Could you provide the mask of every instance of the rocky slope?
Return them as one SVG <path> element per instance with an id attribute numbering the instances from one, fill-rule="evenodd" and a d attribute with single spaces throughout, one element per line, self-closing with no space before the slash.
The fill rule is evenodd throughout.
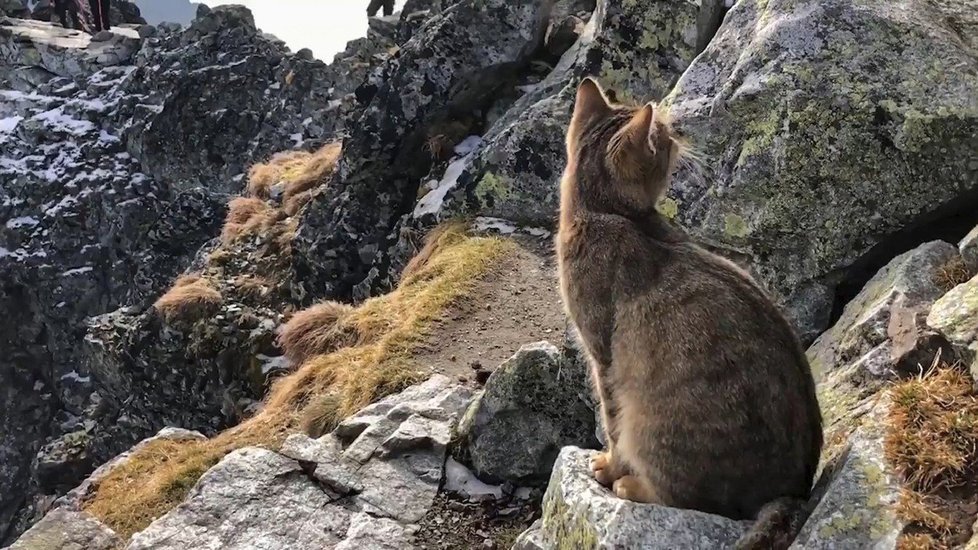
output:
<path id="1" fill-rule="evenodd" d="M 512 301 L 526 300 L 559 319 L 559 306 L 524 277 L 555 283 L 551 262 L 540 257 L 555 223 L 564 134 L 577 81 L 595 75 L 621 99 L 662 100 L 698 154 L 681 169 L 661 210 L 703 243 L 749 269 L 781 302 L 808 344 L 826 424 L 826 449 L 809 517 L 793 548 L 973 547 L 972 525 L 978 512 L 978 397 L 973 388 L 978 350 L 978 214 L 978 11 L 966 0 L 892 2 L 743 0 L 734 5 L 681 0 L 587 1 L 410 0 L 399 15 L 371 20 L 370 30 L 327 65 L 262 34 L 244 8 L 201 9 L 190 28 L 130 26 L 101 42 L 26 20 L 0 19 L 0 306 L 0 440 L 0 538 L 20 548 L 336 547 L 717 548 L 734 541 L 748 525 L 709 515 L 620 502 L 595 483 L 584 465 L 599 441 L 585 369 L 571 339 L 546 322 L 471 339 L 451 350 L 452 328 L 510 310 L 487 298 L 517 279 Z M 264 179 L 251 166 L 282 150 L 314 150 L 342 140 L 340 157 L 318 168 L 307 158 Z M 159 298 L 170 286 L 193 305 L 172 316 Z M 500 366 L 479 364 L 477 345 L 516 355 Z M 298 203 L 288 201 L 295 170 L 313 172 Z"/>

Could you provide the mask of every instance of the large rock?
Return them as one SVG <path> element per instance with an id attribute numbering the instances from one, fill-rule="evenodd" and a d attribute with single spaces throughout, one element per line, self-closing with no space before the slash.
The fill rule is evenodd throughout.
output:
<path id="1" fill-rule="evenodd" d="M 423 148 L 427 132 L 434 123 L 466 118 L 489 104 L 500 87 L 510 81 L 540 44 L 549 11 L 549 1 L 464 0 L 429 20 L 401 50 L 397 58 L 385 64 L 379 83 L 366 83 L 358 93 L 366 105 L 358 119 L 349 123 L 350 137 L 346 140 L 338 174 L 325 193 L 316 198 L 304 214 L 296 242 L 300 260 L 296 266 L 310 288 L 324 288 L 329 296 L 350 296 L 353 286 L 364 279 L 377 252 L 388 247 L 388 234 L 415 196 L 420 180 L 432 163 Z"/>
<path id="2" fill-rule="evenodd" d="M 701 169 L 682 172 L 670 194 L 670 210 L 698 237 L 742 258 L 783 301 L 805 340 L 809 341 L 829 324 L 835 288 L 890 253 L 890 245 L 946 215 L 974 210 L 978 178 L 978 111 L 975 91 L 978 87 L 978 14 L 967 0 L 932 3 L 921 0 L 869 3 L 852 0 L 741 0 L 729 11 L 716 37 L 684 74 L 667 100 L 678 128 L 690 139 L 702 157 Z"/>
<path id="3" fill-rule="evenodd" d="M 547 341 L 524 346 L 511 358 L 494 371 L 486 383 L 485 390 L 469 407 L 458 429 L 456 455 L 461 460 L 469 463 L 481 478 L 494 482 L 508 481 L 517 484 L 544 484 L 548 479 L 560 448 L 570 445 L 595 448 L 598 444 L 595 438 L 594 414 L 584 395 L 585 373 L 578 363 L 562 355 L 556 347 Z"/>
<path id="4" fill-rule="evenodd" d="M 927 324 L 948 339 L 962 360 L 971 367 L 972 374 L 978 381 L 978 321 L 978 276 L 964 283 L 957 286 L 938 300 L 933 306 L 927 319 Z"/>
<path id="5" fill-rule="evenodd" d="M 885 458 L 884 443 L 885 416 L 888 410 L 887 402 L 881 401 L 866 418 L 862 426 L 852 435 L 843 452 L 826 466 L 816 487 L 817 505 L 803 527 L 791 548 L 795 550 L 823 550 L 897 549 L 897 540 L 904 528 L 904 523 L 896 516 L 895 509 L 900 496 L 901 486 L 899 478 Z"/>
<path id="6" fill-rule="evenodd" d="M 8 550 L 115 550 L 121 547 L 122 541 L 114 532 L 84 512 L 64 509 L 57 509 L 47 515 L 19 538 Z"/>
<path id="7" fill-rule="evenodd" d="M 857 362 L 861 364 L 866 376 L 882 379 L 891 379 L 898 375 L 915 373 L 922 362 L 926 368 L 940 344 L 933 330 L 927 327 L 926 318 L 934 303 L 946 290 L 940 286 L 942 271 L 950 264 L 960 259 L 956 247 L 941 241 L 933 241 L 922 245 L 893 259 L 875 274 L 846 306 L 837 322 L 814 342 L 808 353 L 816 379 L 823 378 L 830 372 Z"/>
<path id="8" fill-rule="evenodd" d="M 411 548 L 417 524 L 431 505 L 441 481 L 450 434 L 457 419 L 471 398 L 471 392 L 440 375 L 367 407 L 341 423 L 335 432 L 317 440 L 301 435 L 289 436 L 279 453 L 250 447 L 230 454 L 202 477 L 182 504 L 133 537 L 128 550 L 203 548 L 289 548 L 300 549 Z"/>
<path id="9" fill-rule="evenodd" d="M 530 532 L 520 539 L 525 548 L 534 549 L 534 544 L 543 550 L 638 548 L 649 550 L 730 548 L 749 526 L 749 522 L 740 522 L 696 511 L 675 509 L 656 505 L 638 504 L 620 499 L 593 479 L 589 464 L 594 452 L 567 446 L 559 455 L 543 503 L 543 514 L 538 533 Z"/>

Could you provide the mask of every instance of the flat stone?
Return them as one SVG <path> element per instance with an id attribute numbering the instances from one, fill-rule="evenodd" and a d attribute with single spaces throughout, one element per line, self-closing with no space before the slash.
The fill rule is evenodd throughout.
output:
<path id="1" fill-rule="evenodd" d="M 120 547 L 122 541 L 113 531 L 86 512 L 63 509 L 55 509 L 24 533 L 8 550 L 115 550 Z"/>
<path id="2" fill-rule="evenodd" d="M 539 535 L 531 534 L 527 538 L 540 544 L 544 550 L 568 548 L 593 549 L 641 548 L 648 550 L 703 549 L 730 548 L 746 530 L 750 523 L 699 512 L 631 502 L 620 499 L 594 480 L 589 465 L 590 459 L 596 452 L 566 446 L 558 456 L 543 503 L 543 516 Z"/>

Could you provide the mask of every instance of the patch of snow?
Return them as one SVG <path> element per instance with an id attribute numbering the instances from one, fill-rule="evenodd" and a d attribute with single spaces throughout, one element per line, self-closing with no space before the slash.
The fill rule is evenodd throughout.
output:
<path id="1" fill-rule="evenodd" d="M 443 488 L 447 491 L 457 493 L 472 500 L 482 500 L 487 498 L 500 499 L 504 496 L 501 486 L 488 485 L 480 480 L 467 468 L 449 456 L 445 465 L 445 484 Z"/>
<path id="2" fill-rule="evenodd" d="M 472 157 L 471 153 L 451 162 L 447 168 L 443 177 L 439 183 L 417 203 L 414 211 L 413 216 L 417 218 L 425 215 L 436 214 L 441 208 L 445 198 L 450 190 L 457 186 L 459 178 L 469 165 Z"/>
<path id="3" fill-rule="evenodd" d="M 0 119 L 0 134 L 5 133 L 11 133 L 15 130 L 17 126 L 24 118 L 20 116 L 13 116 Z"/>
<path id="4" fill-rule="evenodd" d="M 0 247 L 0 258 L 2 258 L 13 255 L 9 250 L 3 247 Z"/>
<path id="5" fill-rule="evenodd" d="M 467 155 L 480 147 L 483 142 L 482 136 L 472 135 L 467 137 L 454 147 L 454 152 L 458 155 Z"/>
<path id="6" fill-rule="evenodd" d="M 63 277 L 68 277 L 87 273 L 93 271 L 93 267 L 89 266 L 85 266 L 76 268 L 65 271 L 60 275 Z"/>
<path id="7" fill-rule="evenodd" d="M 298 132 L 290 135 L 290 139 L 292 139 L 294 143 L 294 147 L 299 147 L 304 144 L 305 141 L 302 132 Z"/>
<path id="8" fill-rule="evenodd" d="M 551 236 L 551 231 L 542 228 L 532 227 L 525 227 L 520 229 L 532 236 L 543 238 L 547 238 Z"/>
<path id="9" fill-rule="evenodd" d="M 21 227 L 28 226 L 32 227 L 37 225 L 40 223 L 36 218 L 28 216 L 23 216 L 8 220 L 5 225 L 9 229 L 16 229 Z"/>
<path id="10" fill-rule="evenodd" d="M 74 370 L 60 377 L 61 380 L 70 380 L 81 383 L 88 383 L 92 380 L 90 376 L 82 376 Z"/>
<path id="11" fill-rule="evenodd" d="M 69 116 L 64 113 L 63 107 L 59 107 L 38 114 L 33 116 L 31 120 L 37 120 L 46 123 L 52 130 L 65 132 L 75 136 L 79 136 L 95 130 L 95 126 L 91 121 L 75 119 Z"/>
<path id="12" fill-rule="evenodd" d="M 284 356 L 279 356 L 271 357 L 260 354 L 256 355 L 256 357 L 261 363 L 261 370 L 262 374 L 267 376 L 270 372 L 277 371 L 287 371 L 291 369 L 292 365 L 290 361 Z"/>
<path id="13" fill-rule="evenodd" d="M 514 233 L 517 231 L 517 227 L 510 222 L 499 218 L 487 217 L 477 217 L 474 222 L 473 226 L 476 231 L 495 231 L 506 236 Z"/>

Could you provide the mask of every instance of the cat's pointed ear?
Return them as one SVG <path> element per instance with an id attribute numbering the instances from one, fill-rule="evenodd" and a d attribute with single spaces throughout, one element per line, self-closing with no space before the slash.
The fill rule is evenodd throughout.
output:
<path id="1" fill-rule="evenodd" d="M 656 139 L 657 126 L 655 123 L 655 110 L 652 104 L 648 103 L 638 110 L 629 122 L 620 130 L 623 140 L 633 146 L 648 147 L 653 153 L 657 150 L 656 143 Z"/>
<path id="2" fill-rule="evenodd" d="M 609 114 L 612 110 L 599 84 L 593 79 L 589 77 L 583 80 L 578 87 L 574 108 L 573 121 L 580 123 L 597 117 Z"/>

